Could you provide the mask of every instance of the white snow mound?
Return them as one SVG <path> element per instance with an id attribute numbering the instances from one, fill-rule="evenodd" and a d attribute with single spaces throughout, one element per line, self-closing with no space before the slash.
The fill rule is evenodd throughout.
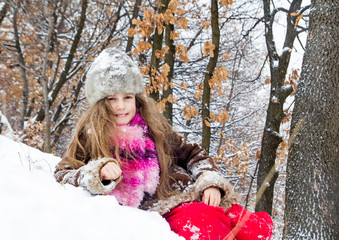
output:
<path id="1" fill-rule="evenodd" d="M 105 239 L 128 240 L 141 239 L 150 240 L 184 240 L 171 231 L 167 222 L 157 212 L 147 212 L 135 208 L 120 206 L 113 196 L 91 196 L 86 190 L 69 185 L 62 185 L 56 182 L 53 175 L 54 168 L 61 158 L 40 151 L 24 144 L 15 142 L 4 136 L 0 136 L 0 187 L 1 191 L 0 202 L 0 239 L 9 240 L 64 240 L 73 239 L 82 240 Z"/>

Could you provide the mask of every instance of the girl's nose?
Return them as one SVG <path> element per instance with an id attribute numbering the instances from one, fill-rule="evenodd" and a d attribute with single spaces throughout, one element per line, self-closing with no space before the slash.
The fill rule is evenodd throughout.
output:
<path id="1" fill-rule="evenodd" d="M 118 108 L 116 109 L 124 109 L 125 107 L 125 105 L 123 101 L 122 100 L 118 100 L 117 103 L 116 107 Z"/>

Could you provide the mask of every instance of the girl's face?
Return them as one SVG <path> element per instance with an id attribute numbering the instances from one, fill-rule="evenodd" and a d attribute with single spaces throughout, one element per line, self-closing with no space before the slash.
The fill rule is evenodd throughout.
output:
<path id="1" fill-rule="evenodd" d="M 117 125 L 125 125 L 129 123 L 132 120 L 136 113 L 136 104 L 135 95 L 133 94 L 127 94 L 120 93 L 112 95 L 111 95 L 107 97 L 113 110 L 115 121 Z"/>

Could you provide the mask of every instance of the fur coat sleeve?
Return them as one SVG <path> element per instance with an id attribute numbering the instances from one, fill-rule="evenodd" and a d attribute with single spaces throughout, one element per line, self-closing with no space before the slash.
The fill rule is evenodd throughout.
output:
<path id="1" fill-rule="evenodd" d="M 218 170 L 212 159 L 210 158 L 205 150 L 199 147 L 199 145 L 195 143 L 191 143 L 187 142 L 185 138 L 182 137 L 178 134 L 174 132 L 174 138 L 175 140 L 173 145 L 174 155 L 174 159 L 177 165 L 182 168 L 186 170 L 194 180 L 198 179 L 198 178 L 203 172 L 210 171 L 214 172 Z"/>
<path id="2" fill-rule="evenodd" d="M 64 184 L 69 184 L 73 185 L 77 187 L 79 186 L 83 187 L 88 190 L 92 194 L 105 194 L 111 192 L 119 182 L 121 179 L 121 177 L 114 181 L 101 181 L 100 176 L 100 170 L 109 162 L 113 162 L 118 163 L 115 159 L 111 158 L 107 158 L 91 159 L 85 158 L 79 147 L 76 152 L 76 159 L 67 156 L 60 161 L 56 167 L 54 174 L 57 182 Z M 85 143 L 85 137 L 79 139 L 84 147 Z"/>

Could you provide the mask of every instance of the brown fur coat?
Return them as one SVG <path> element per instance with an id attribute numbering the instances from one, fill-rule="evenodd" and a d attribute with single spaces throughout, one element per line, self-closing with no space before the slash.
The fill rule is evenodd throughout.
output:
<path id="1" fill-rule="evenodd" d="M 176 180 L 171 183 L 172 189 L 176 190 L 172 196 L 164 200 L 160 200 L 155 196 L 146 196 L 139 208 L 152 211 L 157 211 L 162 215 L 181 204 L 186 202 L 201 201 L 202 194 L 205 189 L 209 187 L 216 187 L 220 189 L 222 193 L 221 206 L 226 209 L 239 200 L 239 196 L 232 190 L 232 186 L 218 171 L 212 159 L 207 155 L 206 151 L 201 148 L 196 144 L 187 143 L 185 139 L 173 132 L 174 136 L 173 151 L 175 164 L 170 170 L 170 175 Z M 101 182 L 99 174 L 101 169 L 107 162 L 116 160 L 110 158 L 102 158 L 94 160 L 88 159 L 82 159 L 80 153 L 78 159 L 73 159 L 67 156 L 59 162 L 54 173 L 57 181 L 61 183 L 67 183 L 76 186 L 80 186 L 85 188 L 93 194 L 107 194 L 113 190 L 120 179 L 106 183 Z M 85 137 L 81 140 L 86 141 Z"/>

